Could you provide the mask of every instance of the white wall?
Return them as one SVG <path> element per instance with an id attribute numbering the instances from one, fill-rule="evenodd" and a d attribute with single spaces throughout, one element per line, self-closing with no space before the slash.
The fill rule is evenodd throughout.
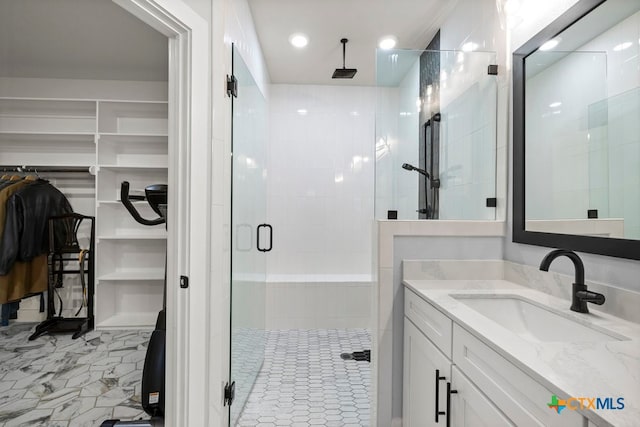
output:
<path id="1" fill-rule="evenodd" d="M 268 257 L 267 269 L 268 281 L 305 281 L 308 276 L 338 276 L 362 282 L 371 271 L 371 220 L 373 216 L 373 151 L 375 108 L 375 89 L 368 87 L 293 85 L 271 85 L 269 98 L 268 193 L 268 218 L 274 229 L 274 246 Z"/>

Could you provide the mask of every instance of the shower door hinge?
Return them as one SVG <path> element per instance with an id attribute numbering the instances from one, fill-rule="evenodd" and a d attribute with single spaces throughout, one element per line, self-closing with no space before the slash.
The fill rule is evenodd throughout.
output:
<path id="1" fill-rule="evenodd" d="M 234 75 L 229 76 L 228 74 L 227 76 L 227 81 L 226 88 L 227 96 L 231 97 L 232 96 L 237 98 L 238 94 L 238 82 Z"/>
<path id="2" fill-rule="evenodd" d="M 498 75 L 498 65 L 493 64 L 488 66 L 488 75 Z"/>
<path id="3" fill-rule="evenodd" d="M 224 406 L 231 406 L 232 403 L 235 398 L 235 382 L 234 380 L 231 384 L 227 383 L 224 388 Z"/>

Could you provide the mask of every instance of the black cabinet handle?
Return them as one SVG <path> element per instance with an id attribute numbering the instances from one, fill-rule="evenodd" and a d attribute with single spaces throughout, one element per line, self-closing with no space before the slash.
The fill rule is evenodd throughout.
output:
<path id="1" fill-rule="evenodd" d="M 447 378 L 443 376 L 440 376 L 440 372 L 437 368 L 435 371 L 435 422 L 438 423 L 439 421 L 439 415 L 445 415 L 445 411 L 439 411 L 439 384 L 440 380 L 444 380 Z"/>
<path id="2" fill-rule="evenodd" d="M 450 427 L 451 411 L 451 394 L 456 394 L 459 392 L 456 390 L 452 390 L 451 387 L 451 383 L 447 381 L 447 392 L 446 413 L 446 427 Z"/>
<path id="3" fill-rule="evenodd" d="M 260 224 L 257 228 L 257 249 L 262 252 L 268 252 L 272 250 L 273 244 L 273 227 L 269 224 L 264 223 L 266 224 Z M 268 228 L 269 230 L 269 244 L 268 248 L 261 248 L 260 245 L 260 230 L 263 228 Z"/>

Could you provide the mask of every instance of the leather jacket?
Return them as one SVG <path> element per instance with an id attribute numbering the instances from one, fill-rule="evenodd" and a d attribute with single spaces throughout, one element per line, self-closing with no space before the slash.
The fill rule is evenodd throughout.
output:
<path id="1" fill-rule="evenodd" d="M 26 186 L 14 194 L 6 203 L 6 220 L 0 246 L 0 276 L 7 275 L 16 261 L 27 262 L 33 260 L 36 256 L 48 253 L 49 249 L 48 222 L 49 217 L 73 212 L 72 208 L 65 196 L 46 180 L 39 180 L 30 185 Z"/>

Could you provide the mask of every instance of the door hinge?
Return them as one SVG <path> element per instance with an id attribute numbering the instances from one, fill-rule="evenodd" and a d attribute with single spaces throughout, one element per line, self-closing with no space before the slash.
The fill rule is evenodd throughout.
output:
<path id="1" fill-rule="evenodd" d="M 186 276 L 180 276 L 180 288 L 185 289 L 189 287 L 189 278 Z"/>
<path id="2" fill-rule="evenodd" d="M 231 406 L 235 398 L 235 382 L 234 380 L 231 384 L 227 383 L 224 388 L 224 406 Z"/>
<path id="3" fill-rule="evenodd" d="M 488 75 L 498 75 L 498 65 L 493 64 L 488 66 Z"/>
<path id="4" fill-rule="evenodd" d="M 227 82 L 226 86 L 227 96 L 231 97 L 232 96 L 237 98 L 238 94 L 238 82 L 235 76 L 233 75 L 227 75 Z"/>

